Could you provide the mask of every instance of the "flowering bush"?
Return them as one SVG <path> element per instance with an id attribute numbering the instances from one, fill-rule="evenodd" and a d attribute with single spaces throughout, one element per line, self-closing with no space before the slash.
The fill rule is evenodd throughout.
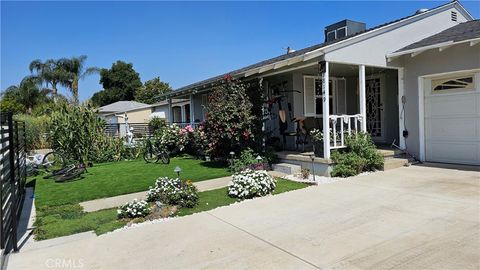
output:
<path id="1" fill-rule="evenodd" d="M 205 131 L 209 141 L 207 149 L 207 154 L 216 157 L 227 157 L 230 151 L 238 152 L 253 144 L 255 137 L 253 133 L 255 118 L 252 113 L 252 104 L 246 93 L 247 85 L 237 80 L 232 79 L 230 76 L 226 76 L 222 84 L 214 88 L 210 95 L 208 96 L 207 115 L 205 122 Z"/>
<path id="2" fill-rule="evenodd" d="M 187 142 L 187 138 L 185 135 L 186 133 L 175 124 L 170 124 L 172 125 L 167 125 L 163 128 L 159 129 L 156 133 L 155 136 L 161 146 L 170 151 L 174 151 L 172 150 L 177 149 L 182 152 Z"/>
<path id="3" fill-rule="evenodd" d="M 147 202 L 143 200 L 139 201 L 135 198 L 132 202 L 128 202 L 122 206 L 118 208 L 117 213 L 118 217 L 121 218 L 129 218 L 144 217 L 151 213 L 151 210 Z"/>
<path id="4" fill-rule="evenodd" d="M 202 156 L 206 154 L 207 149 L 209 142 L 205 131 L 204 124 L 200 125 L 190 133 L 189 139 L 189 143 L 190 153 L 193 155 L 198 156 Z"/>
<path id="5" fill-rule="evenodd" d="M 160 201 L 166 204 L 177 205 L 190 208 L 196 205 L 198 201 L 198 196 L 196 187 L 192 183 L 191 181 L 183 181 L 178 178 L 173 179 L 166 177 L 161 177 L 157 179 L 154 187 L 150 187 L 149 191 L 147 193 L 147 201 L 153 202 L 154 201 Z"/>
<path id="6" fill-rule="evenodd" d="M 229 196 L 238 198 L 242 199 L 246 199 L 255 197 L 260 196 L 264 196 L 271 193 L 275 189 L 276 185 L 276 181 L 267 172 L 263 170 L 259 171 L 255 171 L 250 169 L 247 169 L 239 173 L 234 174 L 230 183 L 228 187 L 228 192 Z"/>

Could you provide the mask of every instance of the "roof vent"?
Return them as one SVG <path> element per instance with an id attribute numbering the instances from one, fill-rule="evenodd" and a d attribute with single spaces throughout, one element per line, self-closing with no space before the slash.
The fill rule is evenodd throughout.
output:
<path id="1" fill-rule="evenodd" d="M 422 9 L 418 9 L 415 13 L 416 14 L 420 14 L 428 11 L 430 9 L 426 8 L 420 8 Z"/>
<path id="2" fill-rule="evenodd" d="M 343 38 L 347 36 L 350 36 L 360 32 L 365 31 L 366 27 L 365 23 L 348 20 L 344 20 L 342 21 L 341 21 L 325 27 L 325 42 L 327 42 Z"/>
<path id="3" fill-rule="evenodd" d="M 457 22 L 457 12 L 453 11 L 451 11 L 451 21 Z"/>
<path id="4" fill-rule="evenodd" d="M 286 48 L 286 50 L 287 52 L 285 53 L 289 54 L 295 52 L 295 50 L 289 46 Z"/>

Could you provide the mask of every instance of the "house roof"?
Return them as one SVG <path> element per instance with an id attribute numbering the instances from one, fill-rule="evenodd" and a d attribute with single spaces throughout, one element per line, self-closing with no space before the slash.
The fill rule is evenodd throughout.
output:
<path id="1" fill-rule="evenodd" d="M 100 107 L 99 110 L 100 113 L 123 112 L 139 109 L 146 108 L 150 107 L 151 105 L 134 101 L 119 101 L 114 103 L 113 103 Z"/>
<path id="2" fill-rule="evenodd" d="M 234 77 L 245 73 L 250 70 L 273 64 L 282 61 L 286 60 L 312 52 L 323 48 L 355 37 L 402 21 L 406 20 L 419 15 L 429 13 L 447 6 L 456 4 L 459 2 L 455 0 L 436 7 L 424 12 L 420 13 L 415 13 L 405 17 L 379 25 L 351 35 L 338 39 L 328 42 L 321 43 L 304 48 L 291 53 L 285 54 L 272 58 L 238 69 L 213 77 L 176 89 L 176 90 L 164 95 L 164 96 L 168 96 L 177 94 L 184 91 L 191 90 L 211 84 L 222 80 L 227 74 Z M 472 17 L 466 10 L 467 16 Z M 459 6 L 463 8 L 460 4 Z"/>
<path id="3" fill-rule="evenodd" d="M 480 37 L 480 20 L 474 20 L 472 21 L 464 22 L 447 29 L 441 32 L 431 36 L 409 45 L 395 52 L 402 52 L 434 45 L 436 44 L 448 42 L 457 42 L 475 39 Z"/>
<path id="4" fill-rule="evenodd" d="M 168 101 L 166 100 L 158 102 L 150 105 L 153 107 L 167 105 L 168 105 Z M 184 102 L 188 102 L 191 100 L 187 99 L 172 99 L 172 104 L 175 104 Z"/>

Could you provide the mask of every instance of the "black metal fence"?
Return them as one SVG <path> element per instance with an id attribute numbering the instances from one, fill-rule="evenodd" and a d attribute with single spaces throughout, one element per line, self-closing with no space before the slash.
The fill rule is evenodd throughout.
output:
<path id="1" fill-rule="evenodd" d="M 0 113 L 0 172 L 0 242 L 0 246 L 5 254 L 12 250 L 18 251 L 17 240 L 17 226 L 25 194 L 26 172 L 25 126 L 24 122 L 13 120 L 12 113 Z"/>

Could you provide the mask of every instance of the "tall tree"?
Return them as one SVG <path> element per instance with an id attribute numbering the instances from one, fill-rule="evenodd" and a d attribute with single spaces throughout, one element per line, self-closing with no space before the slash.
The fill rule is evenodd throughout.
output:
<path id="1" fill-rule="evenodd" d="M 28 113 L 31 114 L 33 107 L 37 105 L 48 101 L 47 95 L 48 91 L 45 89 L 40 89 L 41 80 L 39 78 L 31 76 L 26 76 L 21 82 L 18 86 L 14 85 L 7 88 L 2 94 L 2 99 L 14 101 L 19 104 L 23 105 L 27 110 Z"/>
<path id="2" fill-rule="evenodd" d="M 99 69 L 95 67 L 86 68 L 85 66 L 87 57 L 88 56 L 82 55 L 78 57 L 74 57 L 67 59 L 68 58 L 63 58 L 59 60 L 59 64 L 63 70 L 67 73 L 68 80 L 66 85 L 72 93 L 73 103 L 78 105 L 79 99 L 79 80 L 83 79 L 87 76 L 93 74 L 98 73 Z"/>
<path id="3" fill-rule="evenodd" d="M 126 100 L 134 100 L 135 91 L 142 86 L 142 84 L 138 73 L 134 69 L 132 64 L 121 61 L 116 61 L 110 69 L 100 69 L 100 83 L 102 83 L 104 90 L 96 93 L 92 97 L 92 102 L 97 106 L 103 106 L 117 101 Z"/>
<path id="4" fill-rule="evenodd" d="M 61 67 L 59 60 L 49 59 L 44 62 L 38 59 L 31 62 L 29 66 L 30 72 L 42 82 L 50 92 L 55 103 L 56 102 L 58 93 L 57 85 L 59 84 L 64 86 L 68 86 L 68 75 L 66 71 Z"/>
<path id="5" fill-rule="evenodd" d="M 159 77 L 156 77 L 156 78 L 149 80 L 144 83 L 144 85 L 137 89 L 134 96 L 136 101 L 145 103 L 150 104 L 152 104 L 158 101 L 158 97 L 163 94 L 172 91 L 172 89 L 168 83 L 164 82 L 161 81 Z"/>

